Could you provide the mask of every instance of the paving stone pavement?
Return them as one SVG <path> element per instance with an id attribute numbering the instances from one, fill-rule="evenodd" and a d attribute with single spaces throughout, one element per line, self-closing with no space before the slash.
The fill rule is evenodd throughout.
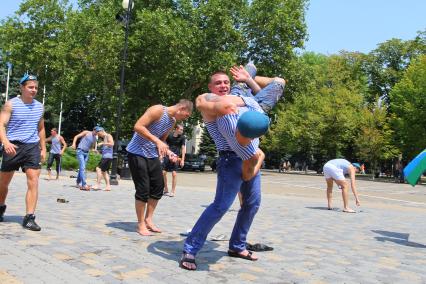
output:
<path id="1" fill-rule="evenodd" d="M 195 273 L 178 268 L 184 238 L 180 234 L 191 228 L 203 210 L 213 200 L 216 177 L 211 173 L 179 173 L 177 195 L 173 198 L 165 196 L 159 203 L 155 216 L 155 223 L 165 232 L 149 237 L 142 237 L 135 232 L 134 193 L 132 182 L 122 180 L 111 192 L 99 191 L 81 192 L 74 187 L 75 180 L 68 177 L 71 173 L 63 173 L 59 181 L 47 181 L 43 171 L 36 219 L 42 228 L 42 232 L 33 232 L 22 229 L 21 223 L 25 207 L 26 180 L 23 174 L 16 174 L 10 186 L 5 221 L 0 224 L 0 283 L 241 283 L 245 282 L 264 283 L 426 283 L 426 187 L 422 186 L 413 188 L 407 185 L 378 183 L 366 181 L 358 182 L 362 205 L 356 214 L 341 213 L 341 198 L 338 191 L 334 193 L 335 210 L 325 210 L 326 203 L 323 178 L 264 172 L 262 204 L 253 224 L 249 237 L 250 243 L 260 242 L 274 247 L 274 251 L 257 253 L 260 259 L 255 262 L 227 257 L 227 241 L 208 241 L 197 257 L 198 269 Z M 210 236 L 221 234 L 230 235 L 239 205 L 236 201 L 230 210 L 211 232 Z M 56 198 L 65 198 L 69 203 L 58 203 Z"/>

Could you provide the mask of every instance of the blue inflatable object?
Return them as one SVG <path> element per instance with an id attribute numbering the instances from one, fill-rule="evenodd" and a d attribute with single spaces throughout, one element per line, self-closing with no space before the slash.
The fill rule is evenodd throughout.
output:
<path id="1" fill-rule="evenodd" d="M 403 171 L 405 179 L 407 180 L 407 182 L 413 186 L 415 186 L 415 185 L 421 176 L 426 170 L 426 149 L 425 149 L 418 155 L 405 167 Z"/>
<path id="2" fill-rule="evenodd" d="M 240 116 L 237 124 L 237 128 L 242 136 L 250 138 L 255 138 L 259 137 L 263 135 L 268 131 L 269 125 L 269 117 L 264 114 L 257 111 L 247 111 Z"/>

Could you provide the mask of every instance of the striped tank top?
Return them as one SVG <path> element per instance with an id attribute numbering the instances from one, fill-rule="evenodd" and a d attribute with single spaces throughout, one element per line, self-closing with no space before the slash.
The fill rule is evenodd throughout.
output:
<path id="1" fill-rule="evenodd" d="M 253 157 L 259 147 L 259 139 L 257 138 L 253 139 L 247 146 L 243 146 L 239 144 L 235 136 L 238 119 L 240 114 L 228 114 L 217 119 L 218 130 L 226 140 L 228 144 L 235 153 L 243 160 L 247 160 Z M 246 112 L 247 107 L 239 107 L 240 113 Z"/>
<path id="2" fill-rule="evenodd" d="M 130 153 L 141 156 L 147 158 L 155 158 L 159 156 L 158 151 L 156 144 L 135 132 L 133 136 L 126 149 Z M 163 106 L 163 114 L 159 120 L 152 123 L 147 127 L 148 131 L 153 135 L 159 138 L 163 136 L 175 123 L 175 119 L 169 116 L 167 112 L 167 107 Z"/>
<path id="3" fill-rule="evenodd" d="M 112 159 L 113 157 L 113 148 L 112 146 L 102 145 L 102 158 L 108 159 Z"/>
<path id="4" fill-rule="evenodd" d="M 80 140 L 78 147 L 78 149 L 83 150 L 83 151 L 88 152 L 90 149 L 92 145 L 95 142 L 96 136 L 91 132 L 87 134 Z"/>
<path id="5" fill-rule="evenodd" d="M 55 154 L 60 154 L 61 152 L 61 143 L 58 137 L 59 137 L 58 135 L 54 137 L 52 137 L 51 144 L 51 148 L 50 153 Z"/>
<path id="6" fill-rule="evenodd" d="M 7 126 L 6 135 L 9 141 L 18 141 L 22 143 L 37 143 L 40 139 L 38 133 L 38 125 L 43 114 L 44 109 L 41 103 L 34 99 L 31 103 L 27 104 L 22 101 L 19 97 L 16 97 L 10 100 L 12 106 L 12 112 Z"/>
<path id="7" fill-rule="evenodd" d="M 217 122 L 215 121 L 208 121 L 210 122 L 205 122 L 205 126 L 208 132 L 212 138 L 216 146 L 217 151 L 231 151 L 231 149 L 225 139 L 219 131 L 218 129 Z"/>

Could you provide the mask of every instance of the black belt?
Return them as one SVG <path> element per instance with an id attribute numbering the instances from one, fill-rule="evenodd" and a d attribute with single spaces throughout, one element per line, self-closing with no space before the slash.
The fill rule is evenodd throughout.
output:
<path id="1" fill-rule="evenodd" d="M 219 151 L 219 156 L 231 155 L 235 155 L 237 154 L 233 151 L 227 150 L 221 150 L 223 151 Z"/>

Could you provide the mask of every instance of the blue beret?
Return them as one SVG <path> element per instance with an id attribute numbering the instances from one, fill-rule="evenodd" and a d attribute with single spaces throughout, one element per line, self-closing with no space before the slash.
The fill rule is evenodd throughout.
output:
<path id="1" fill-rule="evenodd" d="M 240 116 L 237 123 L 237 128 L 241 134 L 245 137 L 252 138 L 256 138 L 261 136 L 265 134 L 269 127 L 269 117 L 264 114 L 257 111 L 247 111 Z"/>
<path id="2" fill-rule="evenodd" d="M 19 82 L 22 86 L 26 81 L 34 80 L 32 81 L 37 81 L 37 77 L 35 75 L 25 74 L 24 75 L 20 80 Z"/>
<path id="3" fill-rule="evenodd" d="M 104 131 L 104 128 L 100 126 L 96 126 L 96 128 L 95 126 L 93 130 L 96 132 L 99 132 Z"/>

